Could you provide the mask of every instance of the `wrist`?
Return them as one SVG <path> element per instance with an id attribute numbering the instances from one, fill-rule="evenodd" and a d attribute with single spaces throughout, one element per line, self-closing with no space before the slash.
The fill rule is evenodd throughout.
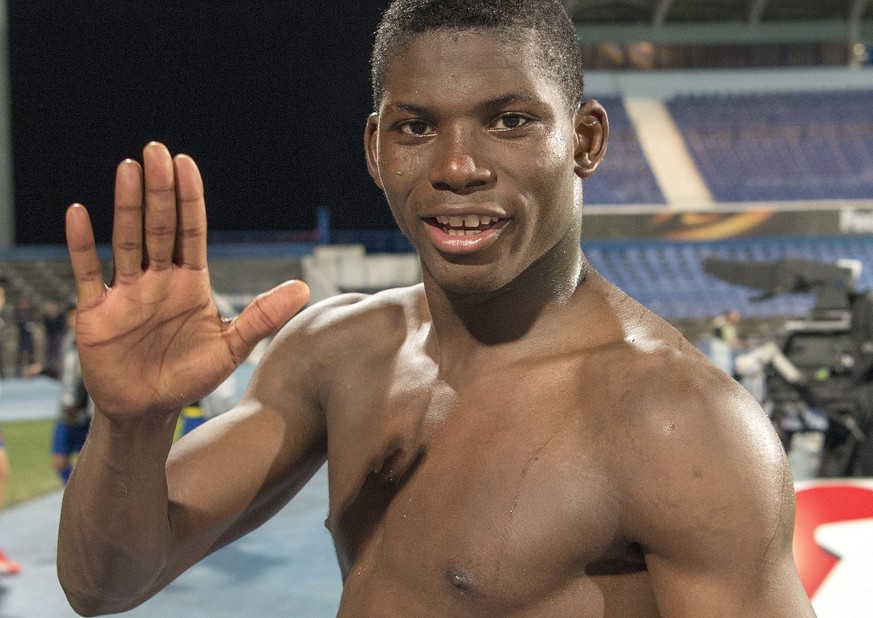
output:
<path id="1" fill-rule="evenodd" d="M 96 431 L 106 431 L 114 442 L 123 442 L 126 438 L 134 437 L 139 444 L 156 440 L 160 442 L 168 441 L 167 445 L 171 444 L 180 410 L 141 413 L 137 414 L 108 414 L 95 405 L 90 432 Z"/>

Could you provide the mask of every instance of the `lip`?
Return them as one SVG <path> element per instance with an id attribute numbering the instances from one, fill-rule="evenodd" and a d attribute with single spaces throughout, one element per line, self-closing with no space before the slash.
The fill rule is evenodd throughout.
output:
<path id="1" fill-rule="evenodd" d="M 433 246 L 441 253 L 452 255 L 470 255 L 484 250 L 493 245 L 497 240 L 509 219 L 501 219 L 487 228 L 475 234 L 455 235 L 450 235 L 436 221 L 434 217 L 424 219 L 425 228 Z"/>

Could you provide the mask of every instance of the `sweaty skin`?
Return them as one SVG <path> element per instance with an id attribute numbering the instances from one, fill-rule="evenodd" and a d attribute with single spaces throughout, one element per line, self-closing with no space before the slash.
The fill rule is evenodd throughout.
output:
<path id="1" fill-rule="evenodd" d="M 59 575 L 74 609 L 86 614 L 119 611 L 143 602 L 198 559 L 251 530 L 283 506 L 326 460 L 329 464 L 330 506 L 326 524 L 333 536 L 344 582 L 339 616 L 682 617 L 719 616 L 789 618 L 813 615 L 792 559 L 793 487 L 781 446 L 761 409 L 735 381 L 709 364 L 676 330 L 601 278 L 581 252 L 581 180 L 595 171 L 607 148 L 606 112 L 593 100 L 576 109 L 530 59 L 527 41 L 510 41 L 484 31 L 422 33 L 391 64 L 381 107 L 368 121 L 364 137 L 368 169 L 421 257 L 423 284 L 369 295 L 342 295 L 314 305 L 290 320 L 273 340 L 240 405 L 170 446 L 178 408 L 215 387 L 260 338 L 275 330 L 306 301 L 303 284 L 290 283 L 260 298 L 231 324 L 220 320 L 209 295 L 202 186 L 193 161 L 150 143 L 139 164 L 121 164 L 116 183 L 115 283 L 105 290 L 84 208 L 68 211 L 69 242 L 80 295 L 77 337 L 89 391 L 97 404 L 91 435 L 65 493 L 58 553 Z"/>

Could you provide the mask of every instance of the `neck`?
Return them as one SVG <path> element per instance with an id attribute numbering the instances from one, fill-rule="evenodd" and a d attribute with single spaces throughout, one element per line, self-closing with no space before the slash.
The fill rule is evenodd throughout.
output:
<path id="1" fill-rule="evenodd" d="M 448 355 L 457 358 L 499 346 L 536 338 L 538 333 L 547 329 L 552 318 L 560 314 L 586 276 L 587 268 L 577 237 L 558 244 L 506 286 L 489 293 L 469 294 L 450 292 L 441 288 L 433 278 L 425 274 L 425 291 L 433 323 L 433 335 L 441 359 Z"/>

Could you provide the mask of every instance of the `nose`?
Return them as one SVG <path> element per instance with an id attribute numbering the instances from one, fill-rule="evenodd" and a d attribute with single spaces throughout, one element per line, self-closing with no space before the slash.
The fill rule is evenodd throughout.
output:
<path id="1" fill-rule="evenodd" d="M 438 138 L 430 173 L 431 184 L 436 189 L 463 193 L 488 185 L 493 181 L 493 169 L 487 162 L 481 143 L 482 137 L 476 135 L 474 131 L 466 131 L 459 129 L 446 134 L 445 132 Z"/>

